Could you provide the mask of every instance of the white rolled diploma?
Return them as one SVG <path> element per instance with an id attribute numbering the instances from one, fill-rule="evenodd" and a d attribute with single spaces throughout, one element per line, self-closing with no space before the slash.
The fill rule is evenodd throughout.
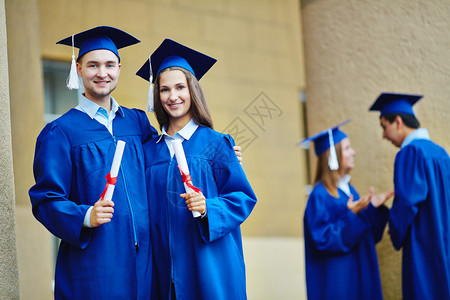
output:
<path id="1" fill-rule="evenodd" d="M 190 175 L 189 170 L 187 163 L 186 157 L 184 151 L 181 140 L 176 139 L 172 141 L 172 143 L 173 147 L 175 156 L 178 163 L 178 165 L 185 175 Z M 185 182 L 184 185 L 186 193 L 190 193 L 194 192 Z M 196 211 L 192 211 L 193 217 L 196 218 L 201 216 L 200 212 Z"/>
<path id="2" fill-rule="evenodd" d="M 126 144 L 124 141 L 120 140 L 117 143 L 117 144 L 110 172 L 110 177 L 113 178 L 118 176 L 118 172 L 120 167 L 123 154 L 125 145 Z M 103 198 L 105 200 L 111 200 L 114 192 L 115 185 L 108 184 L 108 185 L 107 189 Z"/>

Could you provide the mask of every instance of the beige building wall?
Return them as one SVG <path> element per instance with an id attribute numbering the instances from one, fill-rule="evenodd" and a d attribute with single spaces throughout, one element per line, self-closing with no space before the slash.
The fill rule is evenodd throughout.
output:
<path id="1" fill-rule="evenodd" d="M 8 83 L 9 79 L 8 72 L 7 39 L 6 26 L 5 2 L 0 0 L 0 105 L 2 108 L 0 111 L 0 212 L 0 222 L 1 226 L 0 233 L 0 299 L 19 299 L 19 278 L 17 256 L 15 218 L 14 185 L 13 160 L 12 153 L 10 107 L 10 99 Z"/>
<path id="2" fill-rule="evenodd" d="M 409 1 L 311 0 L 302 0 L 302 16 L 305 52 L 307 87 L 306 91 L 307 105 L 308 133 L 315 133 L 350 117 L 353 121 L 343 128 L 350 136 L 353 148 L 357 151 L 356 167 L 353 173 L 353 183 L 362 195 L 373 185 L 378 192 L 393 189 L 393 163 L 397 149 L 387 141 L 383 141 L 377 113 L 369 113 L 368 108 L 379 94 L 384 91 L 425 94 L 425 96 L 416 106 L 416 114 L 423 127 L 429 129 L 432 139 L 450 151 L 450 123 L 448 119 L 450 112 L 448 97 L 450 93 L 449 77 L 450 71 L 450 57 L 448 53 L 450 46 L 450 7 L 447 0 L 420 1 L 416 0 Z M 379 260 L 385 299 L 401 299 L 400 253 L 393 251 L 387 232 L 383 241 L 378 246 Z"/>
<path id="3" fill-rule="evenodd" d="M 305 153 L 295 145 L 303 136 L 303 112 L 300 97 L 305 85 L 299 1 L 293 0 L 268 1 L 242 0 L 205 1 L 121 0 L 108 1 L 84 0 L 76 2 L 66 0 L 22 1 L 6 0 L 9 62 L 11 67 L 10 74 L 14 167 L 16 178 L 18 238 L 21 299 L 51 299 L 51 281 L 53 277 L 51 236 L 32 216 L 27 191 L 34 182 L 32 175 L 32 163 L 35 139 L 43 126 L 43 86 L 41 59 L 70 61 L 72 52 L 70 47 L 54 44 L 69 35 L 100 25 L 107 25 L 120 28 L 138 37 L 142 43 L 121 50 L 122 68 L 118 87 L 113 95 L 123 106 L 145 108 L 149 84 L 134 74 L 164 38 L 171 38 L 216 58 L 218 62 L 201 81 L 218 131 L 230 133 L 243 148 L 244 168 L 258 198 L 258 204 L 250 217 L 242 226 L 246 248 L 248 291 L 249 299 L 274 299 L 278 294 L 284 298 L 302 299 L 304 295 L 301 241 L 303 208 L 306 198 L 303 187 L 307 184 Z M 153 116 L 149 114 L 152 124 L 157 124 Z M 28 87 L 23 87 L 25 73 Z"/>

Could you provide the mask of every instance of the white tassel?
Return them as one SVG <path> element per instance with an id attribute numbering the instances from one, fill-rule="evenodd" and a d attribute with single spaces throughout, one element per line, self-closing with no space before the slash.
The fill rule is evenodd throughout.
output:
<path id="1" fill-rule="evenodd" d="M 336 151 L 332 134 L 332 130 L 330 128 L 328 131 L 330 147 L 330 155 L 328 160 L 328 164 L 330 168 L 330 170 L 338 170 L 339 168 L 339 166 Z"/>
<path id="2" fill-rule="evenodd" d="M 79 83 L 76 65 L 74 50 L 74 37 L 72 34 L 72 49 L 73 53 L 72 56 L 72 60 L 70 72 L 69 76 L 67 80 L 67 87 L 71 90 L 80 88 L 79 87 Z"/>
<path id="3" fill-rule="evenodd" d="M 150 84 L 149 87 L 147 103 L 147 112 L 154 112 L 154 107 L 153 90 L 153 85 L 152 80 L 153 82 L 153 76 L 151 63 L 151 59 L 149 58 L 150 77 L 149 80 Z"/>
<path id="4" fill-rule="evenodd" d="M 148 94 L 147 105 L 147 112 L 154 112 L 154 108 L 153 93 L 153 89 L 152 78 L 153 76 L 151 74 L 150 78 L 150 82 Z"/>

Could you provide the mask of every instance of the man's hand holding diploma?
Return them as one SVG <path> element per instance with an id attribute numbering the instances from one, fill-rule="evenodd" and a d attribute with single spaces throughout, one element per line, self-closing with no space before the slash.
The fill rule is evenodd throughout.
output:
<path id="1" fill-rule="evenodd" d="M 104 190 L 98 201 L 94 205 L 90 215 L 90 223 L 91 227 L 97 227 L 103 224 L 110 222 L 113 216 L 114 208 L 114 204 L 112 198 L 122 158 L 125 145 L 124 141 L 118 140 L 111 168 L 110 173 L 106 176 L 107 182 Z"/>
<path id="2" fill-rule="evenodd" d="M 90 221 L 91 227 L 97 227 L 103 224 L 110 222 L 113 216 L 114 208 L 113 209 L 114 204 L 113 201 L 100 198 L 94 205 L 93 209 L 92 209 L 90 217 Z"/>

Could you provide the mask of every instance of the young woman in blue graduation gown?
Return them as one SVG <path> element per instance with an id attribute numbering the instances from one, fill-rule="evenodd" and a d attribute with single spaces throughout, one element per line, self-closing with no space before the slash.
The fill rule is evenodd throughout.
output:
<path id="1" fill-rule="evenodd" d="M 217 299 L 246 299 L 246 280 L 240 226 L 250 214 L 256 202 L 256 198 L 233 149 L 234 142 L 231 137 L 214 131 L 212 123 L 205 100 L 197 79 L 192 73 L 175 62 L 158 73 L 154 87 L 155 111 L 157 119 L 162 129 L 162 136 L 153 139 L 144 145 L 146 160 L 146 174 L 150 208 L 151 236 L 154 260 L 154 292 L 159 294 L 160 299 Z M 171 143 L 174 138 L 181 139 L 193 183 L 202 191 L 186 194 L 176 159 L 173 155 Z M 200 211 L 201 217 L 193 218 L 193 211 Z"/>
<path id="2" fill-rule="evenodd" d="M 355 151 L 351 148 L 350 141 L 346 134 L 336 128 L 333 132 L 337 157 L 339 166 L 338 170 L 330 170 L 329 161 L 330 150 L 328 134 L 314 142 L 319 143 L 329 143 L 318 154 L 317 174 L 315 180 L 315 185 L 308 199 L 304 217 L 305 261 L 307 290 L 308 299 L 358 300 L 363 299 L 382 299 L 382 292 L 375 244 L 381 240 L 388 218 L 388 209 L 383 204 L 393 193 L 386 193 L 374 196 L 372 188 L 369 195 L 361 197 L 355 189 L 349 182 L 350 178 L 349 172 L 354 166 L 354 159 Z"/>

